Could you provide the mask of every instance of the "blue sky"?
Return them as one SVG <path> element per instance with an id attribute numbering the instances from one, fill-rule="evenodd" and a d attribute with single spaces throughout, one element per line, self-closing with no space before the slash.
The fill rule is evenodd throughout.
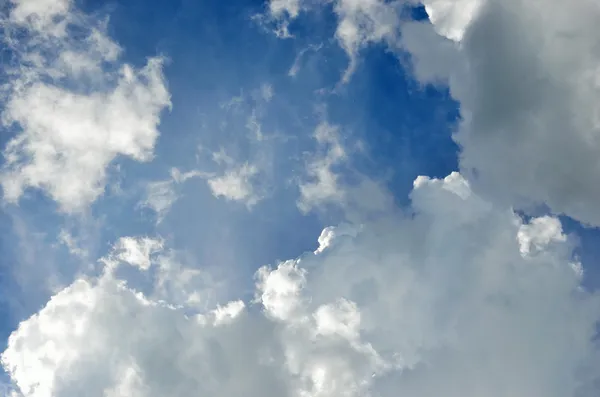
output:
<path id="1" fill-rule="evenodd" d="M 600 9 L 584 0 L 577 0 L 571 9 L 554 0 L 550 6 L 491 0 L 418 1 L 285 0 L 221 2 L 178 1 L 12 0 L 1 16 L 4 28 L 3 105 L 0 234 L 0 326 L 6 382 L 22 396 L 186 396 L 201 389 L 205 395 L 344 395 L 391 394 L 467 396 L 588 396 L 597 395 L 600 268 L 600 212 L 596 207 L 600 177 L 600 131 L 595 114 L 600 86 L 593 78 L 596 54 L 588 55 L 600 39 L 594 28 Z M 542 38 L 579 38 L 565 47 Z"/>

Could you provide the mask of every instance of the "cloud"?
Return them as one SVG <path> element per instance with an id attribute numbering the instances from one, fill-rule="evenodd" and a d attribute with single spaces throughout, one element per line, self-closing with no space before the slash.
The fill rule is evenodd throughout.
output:
<path id="1" fill-rule="evenodd" d="M 13 66 L 7 70 L 11 83 L 4 87 L 4 108 L 1 119 L 6 128 L 16 127 L 16 136 L 8 142 L 3 153 L 5 161 L 0 176 L 4 199 L 9 202 L 17 202 L 28 188 L 42 189 L 56 202 L 63 212 L 80 212 L 103 193 L 106 181 L 106 167 L 121 155 L 137 161 L 151 160 L 158 133 L 157 128 L 161 111 L 170 105 L 170 97 L 162 73 L 163 59 L 151 58 L 140 70 L 119 61 L 121 48 L 106 35 L 106 24 L 81 13 L 70 1 L 12 0 L 10 11 L 2 22 L 5 42 L 14 52 Z M 77 30 L 77 38 L 70 35 Z"/>
<path id="2" fill-rule="evenodd" d="M 230 168 L 222 175 L 213 177 L 208 179 L 207 183 L 212 193 L 216 197 L 222 197 L 227 200 L 243 202 L 249 207 L 251 207 L 260 201 L 261 197 L 254 191 L 254 186 L 252 181 L 258 173 L 257 167 L 247 163 Z"/>
<path id="3" fill-rule="evenodd" d="M 234 301 L 207 311 L 193 311 L 170 303 L 168 290 L 159 301 L 131 289 L 111 271 L 96 278 L 81 278 L 54 296 L 39 313 L 22 322 L 10 339 L 1 361 L 23 396 L 80 396 L 117 395 L 142 396 L 232 395 L 325 396 L 395 395 L 464 397 L 489 396 L 595 396 L 594 382 L 600 378 L 599 355 L 595 326 L 599 319 L 600 299 L 581 288 L 581 275 L 571 267 L 571 245 L 561 237 L 560 223 L 552 217 L 525 223 L 508 208 L 499 207 L 475 195 L 462 175 L 455 173 L 442 180 L 419 177 L 414 186 L 411 214 L 392 212 L 369 223 L 326 229 L 320 239 L 321 249 L 258 271 L 256 277 L 255 303 Z M 536 255 L 522 255 L 522 243 L 528 239 L 537 249 Z M 160 265 L 160 259 L 153 259 L 150 266 L 140 266 L 148 272 Z"/>
<path id="4" fill-rule="evenodd" d="M 296 18 L 299 14 L 301 7 L 301 0 L 271 0 L 269 3 L 269 10 L 272 15 L 277 18 L 283 17 L 287 14 L 290 18 Z"/>
<path id="5" fill-rule="evenodd" d="M 187 171 L 182 173 L 178 168 L 171 168 L 171 179 L 150 182 L 146 185 L 144 198 L 137 203 L 137 208 L 150 208 L 156 215 L 156 221 L 159 225 L 164 219 L 172 207 L 179 198 L 178 187 L 190 179 L 198 177 L 210 178 L 212 174 L 196 170 Z"/>
<path id="6" fill-rule="evenodd" d="M 332 5 L 338 21 L 335 35 L 340 45 L 345 51 L 350 59 L 349 65 L 342 77 L 342 82 L 348 82 L 355 70 L 357 65 L 359 52 L 370 44 L 383 43 L 393 43 L 397 41 L 399 30 L 399 11 L 404 2 L 400 1 L 368 0 L 359 1 L 353 0 L 331 0 L 305 1 L 269 0 L 269 16 L 279 22 L 279 36 L 286 38 L 290 36 L 288 29 L 289 22 L 297 18 L 302 10 L 310 10 L 320 6 Z M 296 71 L 293 67 L 289 74 L 295 75 Z"/>
<path id="7" fill-rule="evenodd" d="M 305 56 L 307 52 L 313 52 L 315 53 L 321 50 L 323 46 L 322 44 L 315 45 L 311 45 L 299 51 L 293 63 L 288 72 L 288 76 L 294 78 L 297 76 L 301 68 L 302 60 Z"/>
<path id="8" fill-rule="evenodd" d="M 313 156 L 306 165 L 306 170 L 309 181 L 300 182 L 299 186 L 300 192 L 300 197 L 298 203 L 299 209 L 304 212 L 308 212 L 314 207 L 330 203 L 335 203 L 342 204 L 344 200 L 344 192 L 343 188 L 339 186 L 337 173 L 333 169 L 333 167 L 340 164 L 346 160 L 346 153 L 340 142 L 338 127 L 325 122 L 321 122 L 316 128 L 314 133 L 314 137 L 322 153 Z"/>
<path id="9" fill-rule="evenodd" d="M 199 159 L 201 167 L 216 169 L 203 175 L 213 196 L 229 201 L 243 203 L 249 210 L 269 195 L 273 181 L 273 166 L 275 145 L 275 141 L 284 141 L 288 138 L 281 133 L 265 131 L 263 120 L 268 113 L 269 107 L 275 96 L 275 89 L 271 83 L 264 83 L 247 93 L 242 92 L 219 106 L 225 111 L 224 119 L 219 126 L 220 134 L 228 137 L 221 140 L 218 149 L 212 145 L 201 142 L 200 147 L 200 155 L 209 157 L 208 162 L 213 163 L 209 166 Z"/>
<path id="10" fill-rule="evenodd" d="M 587 224 L 600 225 L 600 213 L 598 209 L 600 160 L 597 155 L 600 151 L 597 100 L 600 84 L 597 78 L 600 36 L 596 28 L 600 20 L 600 6 L 588 0 L 537 2 L 488 0 L 484 2 L 428 2 L 435 29 L 442 35 L 461 42 L 450 46 L 444 37 L 428 35 L 427 42 L 416 38 L 408 49 L 413 53 L 417 76 L 426 81 L 433 75 L 445 76 L 453 97 L 460 102 L 462 119 L 459 131 L 455 135 L 455 140 L 461 147 L 460 166 L 473 182 L 473 187 L 500 202 L 524 208 L 545 203 L 554 213 L 563 213 Z M 419 29 L 422 33 L 429 28 L 422 23 Z"/>
<path id="11" fill-rule="evenodd" d="M 476 16 L 481 6 L 484 1 L 480 0 L 425 0 L 423 3 L 430 20 L 437 32 L 441 35 L 455 41 L 460 42 L 462 39 L 466 30 L 471 22 Z"/>
<path id="12" fill-rule="evenodd" d="M 335 4 L 335 11 L 338 17 L 338 24 L 336 32 L 337 39 L 350 58 L 350 64 L 345 72 L 342 81 L 347 82 L 356 69 L 359 52 L 368 45 L 382 42 L 387 43 L 396 42 L 399 31 L 399 25 L 398 6 L 402 3 L 397 1 L 367 0 L 362 1 L 350 0 L 337 0 Z"/>
<path id="13" fill-rule="evenodd" d="M 500 203 L 525 209 L 542 204 L 550 207 L 553 212 L 565 214 L 587 224 L 600 226 L 600 213 L 595 202 L 600 195 L 598 176 L 600 161 L 597 154 L 600 150 L 598 137 L 600 129 L 596 101 L 600 85 L 597 74 L 599 36 L 596 27 L 600 21 L 600 9 L 594 1 L 580 0 L 567 3 L 555 0 L 548 3 L 517 0 L 427 0 L 423 2 L 431 20 L 422 22 L 403 21 L 399 13 L 403 6 L 417 4 L 411 1 L 398 2 L 337 0 L 330 2 L 301 2 L 298 10 L 312 10 L 332 3 L 337 18 L 336 39 L 352 59 L 343 80 L 347 81 L 354 69 L 361 49 L 371 44 L 382 43 L 401 57 L 410 52 L 415 77 L 424 83 L 448 84 L 453 98 L 460 102 L 462 120 L 454 138 L 461 148 L 460 168 L 473 184 L 474 189 Z M 274 17 L 286 20 L 293 19 L 297 13 L 277 12 Z"/>
<path id="14" fill-rule="evenodd" d="M 339 126 L 323 121 L 316 126 L 314 136 L 317 146 L 316 153 L 309 156 L 305 166 L 305 175 L 298 183 L 299 192 L 300 196 L 297 201 L 297 205 L 300 211 L 305 214 L 314 210 L 325 210 L 331 205 L 343 210 L 345 218 L 354 222 L 361 222 L 361 219 L 367 217 L 390 210 L 393 206 L 393 200 L 390 194 L 380 182 L 371 179 L 353 169 L 351 157 L 353 151 L 346 148 L 343 142 Z"/>

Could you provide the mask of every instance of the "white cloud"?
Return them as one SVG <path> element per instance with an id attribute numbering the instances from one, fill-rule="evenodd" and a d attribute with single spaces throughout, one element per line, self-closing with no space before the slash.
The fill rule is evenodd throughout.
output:
<path id="1" fill-rule="evenodd" d="M 80 243 L 69 231 L 65 229 L 61 229 L 61 230 L 58 236 L 58 241 L 65 246 L 69 250 L 70 254 L 80 258 L 84 259 L 88 258 L 89 254 L 88 250 L 81 247 Z"/>
<path id="2" fill-rule="evenodd" d="M 304 58 L 307 52 L 316 52 L 320 51 L 323 46 L 322 43 L 318 45 L 310 45 L 298 52 L 294 61 L 288 72 L 288 76 L 295 78 L 299 72 L 301 68 L 302 59 Z"/>
<path id="3" fill-rule="evenodd" d="M 132 266 L 138 267 L 142 270 L 148 270 L 152 264 L 151 256 L 163 250 L 164 241 L 147 237 L 136 238 L 128 237 L 122 237 L 116 244 L 114 248 L 114 256 L 106 261 L 108 268 L 112 267 L 111 262 L 115 260 L 119 262 L 126 263 Z"/>
<path id="4" fill-rule="evenodd" d="M 314 135 L 317 145 L 316 153 L 311 155 L 305 165 L 305 176 L 298 184 L 300 196 L 297 202 L 298 209 L 304 213 L 317 209 L 321 210 L 326 209 L 331 204 L 343 210 L 346 218 L 350 221 L 360 223 L 361 219 L 379 213 L 391 210 L 393 206 L 393 200 L 390 194 L 379 182 L 372 180 L 352 169 L 349 159 L 351 153 L 347 153 L 347 149 L 343 145 L 339 127 L 324 121 L 317 125 Z M 343 176 L 350 177 L 344 180 Z"/>
<path id="5" fill-rule="evenodd" d="M 416 3 L 411 1 L 401 2 L 337 0 L 332 2 L 301 2 L 300 10 L 332 3 L 338 18 L 336 37 L 352 60 L 344 79 L 352 73 L 360 49 L 372 43 L 384 42 L 391 50 L 407 50 L 411 53 L 416 78 L 426 83 L 448 82 L 453 97 L 460 102 L 462 119 L 460 128 L 454 138 L 461 148 L 460 166 L 477 190 L 503 205 L 511 204 L 522 209 L 532 205 L 547 204 L 554 212 L 568 215 L 584 223 L 600 226 L 600 212 L 595 202 L 600 197 L 599 120 L 596 98 L 600 89 L 598 74 L 598 44 L 600 40 L 596 27 L 600 21 L 600 8 L 596 2 L 588 0 L 565 1 L 479 0 L 427 0 L 423 2 L 433 24 L 404 21 L 401 25 L 398 11 L 403 5 Z M 275 17 L 289 19 L 296 15 L 279 13 Z"/>
<path id="6" fill-rule="evenodd" d="M 339 128 L 326 122 L 322 122 L 316 127 L 314 136 L 321 153 L 315 155 L 310 159 L 306 165 L 306 170 L 309 180 L 299 183 L 300 195 L 298 203 L 299 209 L 304 212 L 309 212 L 312 208 L 329 203 L 335 203 L 342 204 L 345 199 L 345 192 L 343 188 L 339 186 L 337 174 L 332 167 L 339 165 L 347 159 L 345 150 L 340 142 L 339 133 Z"/>
<path id="7" fill-rule="evenodd" d="M 466 30 L 471 22 L 475 17 L 483 2 L 482 0 L 425 0 L 423 3 L 430 20 L 437 32 L 441 35 L 457 42 L 461 41 Z"/>
<path id="8" fill-rule="evenodd" d="M 287 15 L 292 18 L 296 18 L 299 14 L 301 7 L 301 0 L 271 0 L 269 3 L 269 11 L 273 16 L 278 18 Z"/>
<path id="9" fill-rule="evenodd" d="M 255 190 L 253 182 L 259 171 L 257 167 L 247 163 L 242 164 L 229 167 L 223 174 L 207 179 L 207 183 L 212 193 L 216 197 L 221 197 L 227 200 L 242 202 L 250 208 L 262 199 Z"/>
<path id="10" fill-rule="evenodd" d="M 396 1 L 372 0 L 337 0 L 334 7 L 338 17 L 338 24 L 336 32 L 336 36 L 342 47 L 350 57 L 350 63 L 343 77 L 343 81 L 347 82 L 355 70 L 360 50 L 370 44 L 382 42 L 387 43 L 396 42 L 399 31 L 399 20 L 397 8 L 401 3 Z"/>
<path id="11" fill-rule="evenodd" d="M 490 0 L 485 2 L 473 1 L 428 1 L 435 27 L 440 34 L 461 41 L 455 45 L 449 45 L 443 37 L 436 38 L 426 32 L 429 27 L 425 24 L 409 27 L 428 36 L 413 34 L 408 49 L 413 53 L 417 76 L 426 81 L 436 77 L 447 78 L 453 97 L 460 101 L 463 120 L 455 138 L 462 148 L 460 162 L 461 168 L 472 180 L 474 188 L 503 203 L 523 207 L 546 203 L 555 213 L 564 213 L 584 223 L 600 225 L 597 199 L 600 195 L 600 139 L 600 129 L 597 99 L 600 88 L 598 77 L 598 46 L 600 39 L 597 29 L 600 18 L 600 8 L 596 2 L 585 0 L 567 1 L 504 1 Z"/>
<path id="12" fill-rule="evenodd" d="M 288 29 L 289 21 L 297 18 L 301 10 L 333 4 L 334 10 L 338 19 L 338 23 L 335 35 L 340 45 L 350 58 L 350 63 L 342 78 L 342 82 L 348 82 L 355 70 L 357 65 L 359 52 L 370 44 L 383 42 L 389 44 L 397 42 L 399 30 L 399 11 L 404 1 L 366 0 L 319 0 L 315 1 L 287 0 L 269 0 L 269 16 L 280 22 L 279 29 L 283 32 L 280 36 L 286 38 L 290 36 Z M 297 68 L 293 67 L 288 74 L 294 76 L 297 72 Z"/>
<path id="13" fill-rule="evenodd" d="M 155 212 L 157 225 L 161 223 L 177 200 L 179 199 L 178 186 L 193 178 L 199 177 L 210 178 L 212 174 L 196 170 L 187 171 L 182 173 L 178 168 L 171 168 L 171 178 L 166 180 L 162 180 L 150 182 L 146 185 L 144 198 L 137 203 L 137 208 L 148 208 Z"/>
<path id="14" fill-rule="evenodd" d="M 394 213 L 360 226 L 346 226 L 338 234 L 331 228 L 321 240 L 323 249 L 257 272 L 256 300 L 261 309 L 237 301 L 195 314 L 169 304 L 168 293 L 163 304 L 132 291 L 109 272 L 97 279 L 78 280 L 52 298 L 40 312 L 22 323 L 11 336 L 1 361 L 24 396 L 82 397 L 103 395 L 158 396 L 184 396 L 200 394 L 206 396 L 333 396 L 396 395 L 465 397 L 536 396 L 597 396 L 594 383 L 600 376 L 598 341 L 593 339 L 600 311 L 600 299 L 580 288 L 580 275 L 570 266 L 570 246 L 561 239 L 537 246 L 544 255 L 522 255 L 518 233 L 552 225 L 557 233 L 558 222 L 549 218 L 526 225 L 509 209 L 494 206 L 472 193 L 467 182 L 457 173 L 441 181 L 420 177 L 412 194 L 413 214 L 405 216 Z"/>
<path id="15" fill-rule="evenodd" d="M 150 182 L 146 187 L 146 191 L 145 198 L 139 202 L 138 207 L 142 207 L 151 209 L 156 213 L 157 223 L 161 223 L 164 218 L 178 198 L 174 185 L 174 181 L 169 179 L 169 180 Z"/>
<path id="16" fill-rule="evenodd" d="M 531 254 L 532 252 L 545 250 L 548 245 L 553 242 L 565 242 L 567 238 L 562 231 L 562 226 L 559 220 L 548 216 L 533 219 L 530 224 L 521 225 L 520 229 L 517 236 L 520 246 L 521 253 L 525 255 Z"/>
<path id="17" fill-rule="evenodd" d="M 17 66 L 8 70 L 11 79 L 1 120 L 5 126 L 17 125 L 18 133 L 4 148 L 5 163 L 0 176 L 4 199 L 10 202 L 17 202 L 27 188 L 43 189 L 66 212 L 81 211 L 103 193 L 106 181 L 106 167 L 119 156 L 126 156 L 138 161 L 151 160 L 158 129 L 160 112 L 171 104 L 162 73 L 162 58 L 152 58 L 139 70 L 118 61 L 120 49 L 105 33 L 105 23 L 96 21 L 78 11 L 70 1 L 12 0 L 14 6 L 2 22 L 6 43 L 14 50 Z M 69 37 L 68 29 L 77 29 L 79 38 Z"/>

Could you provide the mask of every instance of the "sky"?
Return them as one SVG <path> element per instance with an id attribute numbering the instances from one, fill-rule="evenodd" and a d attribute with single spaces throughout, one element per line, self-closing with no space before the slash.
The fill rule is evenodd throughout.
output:
<path id="1" fill-rule="evenodd" d="M 0 339 L 0 395 L 10 397 L 152 397 L 156 396 L 413 397 L 596 397 L 600 391 L 600 156 L 599 4 L 592 0 L 252 0 L 229 2 L 174 0 L 6 0 L 0 8 L 1 55 L 0 90 Z"/>

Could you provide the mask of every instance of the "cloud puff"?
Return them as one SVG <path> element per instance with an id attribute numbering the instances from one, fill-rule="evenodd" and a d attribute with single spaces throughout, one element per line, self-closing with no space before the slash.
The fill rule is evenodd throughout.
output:
<path id="1" fill-rule="evenodd" d="M 212 193 L 215 197 L 221 197 L 227 200 L 243 202 L 250 208 L 260 201 L 261 197 L 255 192 L 253 180 L 257 175 L 258 171 L 257 167 L 248 163 L 234 166 L 229 168 L 221 175 L 212 177 L 207 179 L 207 183 Z"/>
<path id="2" fill-rule="evenodd" d="M 11 0 L 12 7 L 2 22 L 5 42 L 13 50 L 15 66 L 8 69 L 11 83 L 4 87 L 4 107 L 2 121 L 5 127 L 16 126 L 17 134 L 7 145 L 3 153 L 5 160 L 0 179 L 5 200 L 16 203 L 27 188 L 42 189 L 57 202 L 63 212 L 75 212 L 83 209 L 103 193 L 106 180 L 106 167 L 119 156 L 126 156 L 138 161 L 150 160 L 158 133 L 157 128 L 161 111 L 170 105 L 170 97 L 162 73 L 163 59 L 152 57 L 142 69 L 136 69 L 117 60 L 122 49 L 106 35 L 105 24 L 96 21 L 78 11 L 71 1 L 23 0 Z M 77 31 L 77 39 L 71 36 L 73 31 Z"/>
<path id="3" fill-rule="evenodd" d="M 412 214 L 391 213 L 369 223 L 326 229 L 320 239 L 321 249 L 256 272 L 256 304 L 234 301 L 211 311 L 190 311 L 181 306 L 169 304 L 168 292 L 160 302 L 132 290 L 111 271 L 97 278 L 80 279 L 53 297 L 39 313 L 22 322 L 11 336 L 1 362 L 24 396 L 184 396 L 200 394 L 207 396 L 261 395 L 294 396 L 332 396 L 395 395 L 464 397 L 491 396 L 596 396 L 592 385 L 600 378 L 599 355 L 595 327 L 600 315 L 600 299 L 580 288 L 581 274 L 571 267 L 571 248 L 553 217 L 525 223 L 508 208 L 497 207 L 474 194 L 466 180 L 456 173 L 442 180 L 418 178 L 412 196 Z M 528 241 L 536 247 L 536 253 L 523 255 L 522 243 Z M 161 261 L 153 259 L 149 271 Z M 137 246 L 148 246 L 135 238 Z"/>
<path id="4" fill-rule="evenodd" d="M 483 1 L 481 0 L 425 0 L 423 3 L 430 20 L 437 32 L 441 35 L 457 42 L 461 41 L 466 30 L 473 19 L 476 15 Z"/>

